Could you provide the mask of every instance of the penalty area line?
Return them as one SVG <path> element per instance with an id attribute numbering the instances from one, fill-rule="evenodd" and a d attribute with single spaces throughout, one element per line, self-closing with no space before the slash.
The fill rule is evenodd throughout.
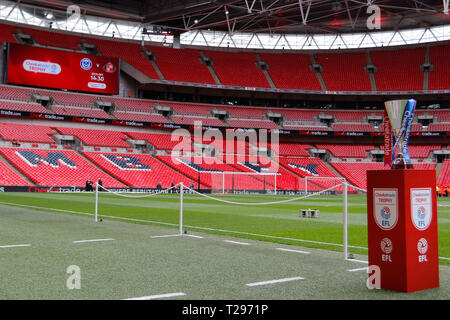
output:
<path id="1" fill-rule="evenodd" d="M 180 292 L 176 292 L 178 293 L 170 293 L 157 295 L 147 296 L 132 298 L 122 299 L 125 300 L 152 300 L 164 298 L 170 298 L 175 297 L 184 296 L 187 294 Z"/>
<path id="2" fill-rule="evenodd" d="M 281 248 L 276 248 L 276 250 L 287 252 L 290 252 L 304 254 L 310 254 L 310 252 L 298 250 L 291 249 Z"/>
<path id="3" fill-rule="evenodd" d="M 10 248 L 25 247 L 31 247 L 31 244 L 19 244 L 15 245 L 6 245 L 0 246 L 0 248 Z"/>
<path id="4" fill-rule="evenodd" d="M 71 242 L 75 244 L 82 243 L 97 242 L 110 241 L 114 241 L 115 239 L 110 238 L 108 239 L 98 239 L 82 240 L 73 241 Z"/>

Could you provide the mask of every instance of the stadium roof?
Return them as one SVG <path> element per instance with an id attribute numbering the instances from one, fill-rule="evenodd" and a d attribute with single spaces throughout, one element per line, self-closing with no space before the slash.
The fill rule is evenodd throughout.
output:
<path id="1" fill-rule="evenodd" d="M 0 20 L 65 31 L 131 40 L 152 42 L 167 46 L 191 46 L 217 48 L 280 50 L 328 50 L 355 49 L 411 45 L 446 41 L 450 41 L 450 29 L 449 0 L 430 0 L 426 2 L 414 0 L 397 0 L 393 1 L 375 0 L 346 0 L 342 1 L 316 0 L 192 0 L 185 1 L 171 0 L 130 0 L 126 1 L 112 0 L 108 1 L 86 0 L 71 1 L 63 0 L 0 0 Z M 374 9 L 378 9 L 380 14 L 376 15 Z"/>
<path id="2" fill-rule="evenodd" d="M 448 15 L 448 6 L 449 0 L 428 0 L 424 1 L 412 0 L 347 0 L 342 1 L 330 0 L 190 0 L 186 1 L 174 0 L 111 0 L 107 1 L 89 0 L 68 1 L 64 0 L 22 0 L 21 3 L 37 5 L 48 8 L 58 8 L 64 10 L 70 5 L 75 4 L 79 6 L 85 14 L 137 22 L 165 27 L 176 33 L 200 29 L 232 32 L 308 34 L 339 33 L 354 33 L 367 31 L 367 20 L 371 14 L 367 12 L 368 5 L 377 5 L 381 11 L 381 26 L 383 30 L 398 30 L 429 27 L 450 24 L 450 15 Z"/>

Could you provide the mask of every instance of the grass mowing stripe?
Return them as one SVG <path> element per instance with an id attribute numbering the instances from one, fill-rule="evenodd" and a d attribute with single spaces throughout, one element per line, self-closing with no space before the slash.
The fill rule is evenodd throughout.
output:
<path id="1" fill-rule="evenodd" d="M 184 223 L 187 230 L 230 235 L 234 237 L 298 245 L 300 241 L 302 246 L 322 248 L 337 251 L 342 250 L 342 196 L 322 196 L 305 202 L 301 201 L 277 206 L 263 207 L 242 207 L 231 205 L 217 205 L 215 202 L 197 198 L 193 195 L 185 195 L 184 209 Z M 148 199 L 116 199 L 115 195 L 100 194 L 99 217 L 137 223 L 157 224 L 172 227 L 178 227 L 179 211 L 179 194 L 162 195 Z M 36 207 L 41 210 L 51 210 L 57 212 L 93 216 L 90 212 L 94 212 L 94 194 L 50 194 L 9 193 L 0 195 L 0 199 L 9 205 Z M 355 254 L 367 254 L 366 196 L 349 195 L 349 246 Z M 450 208 L 438 207 L 440 260 L 444 264 L 450 264 L 450 244 L 448 240 L 450 236 Z M 224 198 L 250 202 L 286 199 L 290 196 L 258 195 L 219 195 Z M 309 204 L 321 211 L 321 218 L 308 220 L 297 217 L 299 210 Z M 450 201 L 438 199 L 440 204 L 450 203 Z M 46 208 L 50 202 L 53 208 Z"/>

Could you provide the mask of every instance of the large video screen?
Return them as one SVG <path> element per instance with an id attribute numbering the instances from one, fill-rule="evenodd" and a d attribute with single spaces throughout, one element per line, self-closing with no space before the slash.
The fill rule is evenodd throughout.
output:
<path id="1" fill-rule="evenodd" d="M 50 88 L 65 89 L 69 90 L 95 93 L 112 94 L 119 94 L 119 59 L 101 56 L 97 56 L 66 51 L 29 46 L 10 43 L 9 48 L 7 78 L 8 83 Z"/>

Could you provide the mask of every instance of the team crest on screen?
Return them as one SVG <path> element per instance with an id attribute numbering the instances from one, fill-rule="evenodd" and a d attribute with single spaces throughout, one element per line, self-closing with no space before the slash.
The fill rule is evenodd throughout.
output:
<path id="1" fill-rule="evenodd" d="M 116 70 L 116 68 L 113 63 L 109 62 L 103 66 L 103 70 L 108 73 L 114 73 Z"/>
<path id="2" fill-rule="evenodd" d="M 80 61 L 80 65 L 82 69 L 87 71 L 91 69 L 93 64 L 92 65 L 92 61 L 88 58 L 84 58 Z"/>

